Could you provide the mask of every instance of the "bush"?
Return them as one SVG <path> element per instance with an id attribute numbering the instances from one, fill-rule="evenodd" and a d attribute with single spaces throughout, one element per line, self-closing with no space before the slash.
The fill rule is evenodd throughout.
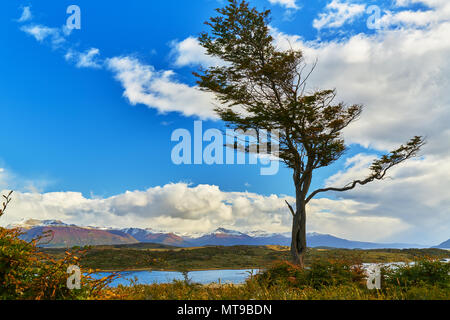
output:
<path id="1" fill-rule="evenodd" d="M 437 287 L 445 289 L 450 289 L 450 264 L 438 261 L 426 260 L 422 260 L 412 265 L 399 266 L 395 268 L 383 268 L 383 281 L 385 286 L 394 286 L 402 288 L 408 288 L 420 286 L 426 286 Z"/>
<path id="2" fill-rule="evenodd" d="M 185 281 L 177 281 L 167 284 L 140 285 L 132 282 L 130 286 L 120 286 L 114 289 L 118 295 L 125 296 L 129 299 L 174 300 L 450 300 L 450 290 L 437 285 L 421 285 L 405 288 L 395 285 L 391 285 L 380 290 L 367 290 L 364 272 L 356 265 L 346 262 L 331 262 L 314 262 L 309 269 L 303 270 L 297 266 L 286 262 L 278 262 L 265 271 L 255 276 L 251 276 L 244 285 L 227 285 L 213 284 L 206 286 L 186 283 Z"/>
<path id="3" fill-rule="evenodd" d="M 306 284 L 307 280 L 305 271 L 298 266 L 288 262 L 283 261 L 281 262 L 277 262 L 271 267 L 261 273 L 256 275 L 254 278 L 257 283 L 262 286 L 271 287 L 276 286 L 299 287 Z"/>
<path id="4" fill-rule="evenodd" d="M 327 261 L 319 260 L 312 263 L 311 268 L 308 273 L 309 286 L 317 289 L 323 287 L 344 285 L 345 284 L 361 284 L 366 277 L 363 267 L 357 263 L 351 263 L 343 261 Z"/>
<path id="5" fill-rule="evenodd" d="M 362 283 L 366 276 L 363 269 L 357 264 L 354 265 L 350 263 L 342 261 L 333 261 L 315 260 L 308 269 L 304 269 L 288 262 L 279 262 L 274 265 L 262 273 L 256 276 L 256 281 L 262 285 L 275 286 L 273 285 L 295 288 L 304 288 L 308 287 L 318 289 L 323 287 L 343 285 L 344 284 L 357 284 Z"/>
<path id="6" fill-rule="evenodd" d="M 57 260 L 41 252 L 38 247 L 39 241 L 46 239 L 47 234 L 30 242 L 27 242 L 19 238 L 22 233 L 19 229 L 10 229 L 0 228 L 0 300 L 24 299 L 29 300 L 96 299 L 106 299 L 116 296 L 107 287 L 110 282 L 116 277 L 115 275 L 105 278 L 96 280 L 91 277 L 95 270 L 89 270 L 88 274 L 82 275 L 81 280 L 81 289 L 77 290 L 71 290 L 67 288 L 67 280 L 69 276 L 67 272 L 69 266 L 79 264 L 80 257 L 86 251 L 76 250 L 71 252 L 67 251 L 64 258 Z M 0 217 L 4 214 L 7 206 L 11 200 L 11 192 L 8 196 L 4 196 L 5 200 L 0 211 Z"/>

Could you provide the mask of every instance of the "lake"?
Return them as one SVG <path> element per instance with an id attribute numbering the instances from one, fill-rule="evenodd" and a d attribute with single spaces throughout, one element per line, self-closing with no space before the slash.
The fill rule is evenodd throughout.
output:
<path id="1" fill-rule="evenodd" d="M 242 284 L 251 274 L 255 274 L 259 271 L 249 269 L 247 270 L 219 270 L 197 271 L 189 272 L 188 276 L 193 282 L 202 284 L 221 283 Z M 170 283 L 174 280 L 184 280 L 183 274 L 179 272 L 159 271 L 135 271 L 131 272 L 118 272 L 122 277 L 111 283 L 111 287 L 116 287 L 119 285 L 130 285 L 130 280 L 137 278 L 137 283 L 140 284 Z M 103 277 L 111 275 L 112 273 L 104 272 L 102 273 L 97 273 L 94 277 L 99 279 Z"/>
<path id="2" fill-rule="evenodd" d="M 219 270 L 197 271 L 188 272 L 188 277 L 193 282 L 202 284 L 221 283 L 241 284 L 245 282 L 246 279 L 250 277 L 250 274 L 258 274 L 258 269 L 248 269 L 246 270 Z M 117 272 L 122 276 L 111 283 L 111 287 L 116 287 L 119 285 L 130 285 L 130 281 L 137 277 L 137 283 L 140 284 L 170 283 L 176 280 L 184 280 L 184 276 L 181 272 L 159 271 L 134 271 L 130 272 Z M 395 262 L 393 263 L 364 263 L 363 267 L 368 270 L 375 266 L 381 267 L 382 266 L 394 268 L 406 264 L 402 262 Z M 101 273 L 97 273 L 94 277 L 98 279 L 113 274 L 108 272 Z M 443 259 L 442 262 L 446 263 L 450 263 L 450 259 Z M 414 265 L 413 261 L 410 265 Z"/>

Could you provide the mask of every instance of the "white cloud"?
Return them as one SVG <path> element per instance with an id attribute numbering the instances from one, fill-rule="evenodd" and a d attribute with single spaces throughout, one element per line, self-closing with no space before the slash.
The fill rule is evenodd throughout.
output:
<path id="1" fill-rule="evenodd" d="M 7 215 L 3 216 L 0 224 L 5 225 L 16 222 L 22 219 L 58 219 L 71 223 L 82 225 L 121 227 L 133 226 L 138 227 L 149 227 L 183 233 L 188 232 L 206 232 L 222 226 L 244 229 L 253 228 L 283 232 L 289 229 L 289 222 L 290 218 L 283 198 L 276 196 L 265 197 L 256 194 L 223 192 L 216 186 L 204 185 L 193 187 L 183 183 L 179 183 L 152 188 L 145 191 L 138 191 L 128 192 L 108 198 L 96 198 L 90 199 L 83 197 L 80 193 L 70 192 L 46 193 L 26 193 L 16 192 Z"/>
<path id="2" fill-rule="evenodd" d="M 151 108 L 156 108 L 160 113 L 173 112 L 179 112 L 186 116 L 197 116 L 203 119 L 216 119 L 217 117 L 214 111 L 214 99 L 213 95 L 199 90 L 197 87 L 184 84 L 175 80 L 175 75 L 173 71 L 157 71 L 153 66 L 144 64 L 134 57 L 122 56 L 105 60 L 108 67 L 115 75 L 115 78 L 120 81 L 125 90 L 124 95 L 132 105 L 143 104 Z"/>
<path id="3" fill-rule="evenodd" d="M 326 232 L 359 240 L 389 240 L 436 243 L 447 239 L 450 225 L 449 199 L 446 192 L 450 181 L 450 98 L 447 91 L 450 86 L 450 37 L 450 2 L 438 0 L 422 0 L 434 14 L 408 10 L 388 14 L 383 18 L 385 28 L 372 35 L 359 34 L 345 40 L 324 42 L 305 42 L 299 35 L 287 35 L 273 29 L 274 39 L 280 48 L 296 47 L 303 49 L 308 61 L 319 58 L 319 65 L 310 79 L 310 88 L 338 88 L 339 99 L 351 103 L 364 103 L 366 107 L 361 119 L 345 131 L 346 141 L 381 150 L 389 150 L 417 134 L 428 136 L 428 144 L 424 150 L 426 157 L 412 161 L 392 171 L 393 180 L 376 183 L 341 195 L 341 200 L 317 199 L 311 202 L 308 223 L 310 231 Z M 155 200 L 150 201 L 147 192 L 134 192 L 106 199 L 85 199 L 79 194 L 23 194 L 23 207 L 14 214 L 17 218 L 26 215 L 36 218 L 60 218 L 69 222 L 102 225 L 152 226 L 177 231 L 205 231 L 224 224 L 238 228 L 261 229 L 270 231 L 289 230 L 291 219 L 280 197 L 264 197 L 252 194 L 224 193 L 209 185 L 194 191 L 178 186 L 181 196 L 164 193 L 168 186 L 150 190 L 149 195 L 161 202 L 154 211 Z M 108 66 L 125 88 L 124 96 L 133 104 L 143 104 L 163 112 L 176 111 L 188 116 L 195 115 L 206 118 L 214 118 L 212 95 L 200 92 L 197 88 L 175 81 L 173 71 L 158 71 L 133 57 L 116 57 L 106 61 Z M 175 46 L 176 66 L 216 63 L 204 55 L 192 37 L 181 46 Z M 327 183 L 346 184 L 351 177 L 364 173 L 371 156 L 360 155 L 349 160 L 347 169 L 330 178 Z M 335 4 L 335 10 L 330 10 L 331 17 L 321 15 L 317 23 L 321 28 L 338 26 L 352 20 L 361 9 L 339 12 L 339 6 Z M 49 30 L 40 28 L 29 31 L 39 42 L 53 35 Z M 49 205 L 55 197 L 63 200 L 60 207 Z M 194 204 L 183 198 L 184 193 L 196 199 Z M 168 215 L 156 214 L 160 210 L 166 210 Z M 68 209 L 63 206 L 72 202 L 74 206 Z M 388 28 L 401 23 L 401 28 Z M 420 1 L 412 0 L 402 5 Z M 192 193 L 199 194 L 198 200 Z"/>
<path id="4" fill-rule="evenodd" d="M 430 243 L 443 241 L 449 238 L 450 214 L 450 200 L 447 195 L 447 191 L 450 184 L 450 166 L 449 157 L 442 157 L 430 156 L 423 159 L 413 160 L 393 169 L 385 181 L 379 181 L 363 187 L 359 187 L 349 192 L 337 195 L 344 198 L 374 206 L 373 210 L 366 212 L 373 217 L 399 219 L 405 225 L 409 225 L 409 228 L 404 230 L 396 228 L 393 229 L 393 239 L 414 238 Z M 357 178 L 363 177 L 371 161 L 370 156 L 358 156 L 349 160 L 352 165 L 347 171 L 339 172 L 326 181 L 328 186 L 343 186 Z"/>
<path id="5" fill-rule="evenodd" d="M 325 42 L 305 42 L 299 35 L 287 35 L 272 29 L 276 44 L 281 48 L 292 46 L 303 49 L 308 61 L 319 58 L 319 65 L 310 80 L 310 88 L 338 88 L 339 99 L 351 103 L 364 103 L 366 107 L 361 119 L 345 131 L 346 141 L 381 150 L 390 150 L 417 134 L 428 136 L 428 144 L 424 150 L 426 157 L 412 161 L 392 172 L 393 181 L 389 180 L 373 184 L 339 196 L 345 197 L 341 200 L 320 199 L 312 201 L 309 222 L 310 231 L 326 232 L 361 240 L 377 240 L 388 238 L 395 241 L 426 241 L 431 244 L 447 239 L 449 227 L 448 196 L 441 190 L 447 190 L 450 177 L 450 128 L 450 99 L 447 93 L 450 82 L 450 39 L 446 36 L 450 31 L 447 12 L 448 5 L 442 1 L 432 9 L 439 12 L 440 18 L 422 28 L 416 23 L 406 25 L 402 28 L 380 30 L 374 35 L 359 34 L 345 40 Z M 345 185 L 354 177 L 365 176 L 368 165 L 375 156 L 359 155 L 348 161 L 348 168 L 328 179 L 329 184 Z M 197 44 L 191 37 L 175 61 L 180 65 L 200 64 L 207 66 L 214 62 L 202 56 Z M 251 211 L 245 197 L 233 202 L 241 216 Z M 417 15 L 407 19 L 420 22 L 424 13 L 407 11 L 407 15 Z M 336 26 L 349 19 L 328 19 L 327 25 Z M 150 91 L 138 84 L 135 96 Z M 287 228 L 290 223 L 289 217 L 280 217 Z M 130 81 L 126 88 L 133 88 L 134 81 Z M 151 69 L 143 74 L 152 75 L 155 71 Z M 136 83 L 151 83 L 148 79 Z M 361 8 L 350 12 L 362 12 Z"/>
<path id="6" fill-rule="evenodd" d="M 213 66 L 222 65 L 223 61 L 217 58 L 206 55 L 206 49 L 202 47 L 197 39 L 193 37 L 189 37 L 184 40 L 180 42 L 174 41 L 172 43 L 172 50 L 171 54 L 173 57 L 175 66 L 179 67 L 200 65 L 210 67 L 208 66 Z"/>
<path id="7" fill-rule="evenodd" d="M 23 10 L 21 16 L 17 21 L 22 23 L 28 21 L 32 19 L 32 14 L 29 6 L 25 6 L 27 7 L 23 7 Z"/>
<path id="8" fill-rule="evenodd" d="M 410 6 L 414 4 L 422 4 L 432 8 L 441 7 L 445 6 L 449 2 L 446 0 L 395 0 L 395 6 L 400 7 L 406 7 Z"/>
<path id="9" fill-rule="evenodd" d="M 292 46 L 303 50 L 307 60 L 311 62 L 318 58 L 319 63 L 309 82 L 311 88 L 338 88 L 339 99 L 351 103 L 361 103 L 366 106 L 360 120 L 348 128 L 345 133 L 348 142 L 381 150 L 390 150 L 417 134 L 428 136 L 427 153 L 445 152 L 450 149 L 450 131 L 447 124 L 450 120 L 449 104 L 450 98 L 446 92 L 450 84 L 450 64 L 447 58 L 450 54 L 450 38 L 446 36 L 450 31 L 450 23 L 441 20 L 441 23 L 425 28 L 414 27 L 382 30 L 373 35 L 358 34 L 346 40 L 323 42 L 305 42 L 299 35 L 288 35 L 271 28 L 277 46 L 282 49 L 287 49 Z M 199 64 L 207 68 L 212 62 L 198 50 L 178 50 L 176 62 L 183 65 Z M 187 43 L 191 43 L 193 48 L 198 48 L 199 44 L 190 37 Z"/>
<path id="10" fill-rule="evenodd" d="M 367 177 L 371 172 L 369 168 L 373 161 L 378 158 L 376 155 L 369 155 L 360 153 L 352 157 L 347 159 L 345 165 L 345 170 L 337 172 L 337 173 L 327 179 L 326 183 L 326 187 L 342 187 L 346 186 L 350 182 Z"/>
<path id="11" fill-rule="evenodd" d="M 34 37 L 37 41 L 42 42 L 48 39 L 53 48 L 59 48 L 62 44 L 66 42 L 65 37 L 60 28 L 51 28 L 44 25 L 30 24 L 32 25 L 23 25 L 20 29 L 24 32 Z"/>
<path id="12" fill-rule="evenodd" d="M 320 230 L 321 233 L 330 234 L 347 239 L 363 241 L 382 241 L 399 239 L 397 236 L 403 232 L 407 232 L 413 228 L 408 221 L 395 217 L 377 214 L 378 208 L 377 204 L 369 204 L 347 199 L 334 200 L 323 198 L 321 199 L 313 199 L 308 208 L 309 211 L 307 220 L 308 230 Z M 413 243 L 418 241 L 416 237 L 412 236 L 408 238 L 403 238 L 403 240 L 408 240 Z M 438 243 L 432 240 L 429 244 Z"/>
<path id="13" fill-rule="evenodd" d="M 354 200 L 360 203 L 378 205 L 369 212 L 371 217 L 398 219 L 408 228 L 394 228 L 398 233 L 392 240 L 420 238 L 433 244 L 448 239 L 450 227 L 450 207 L 447 193 L 450 179 L 450 98 L 447 91 L 450 86 L 450 37 L 450 3 L 442 1 L 424 1 L 433 12 L 433 16 L 422 12 L 406 11 L 396 21 L 403 21 L 402 28 L 385 28 L 372 35 L 358 34 L 347 39 L 325 42 L 305 42 L 301 37 L 273 31 L 278 47 L 287 49 L 291 46 L 302 49 L 309 63 L 319 58 L 319 63 L 309 82 L 309 88 L 337 88 L 338 100 L 350 103 L 361 103 L 366 106 L 359 121 L 351 125 L 345 132 L 346 142 L 386 151 L 392 150 L 415 135 L 425 135 L 428 142 L 422 153 L 425 157 L 410 161 L 391 172 L 391 179 L 358 188 L 352 192 L 335 194 L 343 199 Z M 330 178 L 327 185 L 342 187 L 356 178 L 363 178 L 373 156 L 359 155 L 349 160 L 348 168 Z M 408 20 L 416 23 L 406 23 L 406 15 Z"/>
<path id="14" fill-rule="evenodd" d="M 450 5 L 448 1 L 432 0 L 403 0 L 396 3 L 398 7 L 404 7 L 416 3 L 421 3 L 429 7 L 429 9 L 416 11 L 412 10 L 402 10 L 394 12 L 388 11 L 383 16 L 380 21 L 380 26 L 383 28 L 398 27 L 423 27 L 432 25 L 436 25 L 441 23 L 450 21 Z"/>
<path id="15" fill-rule="evenodd" d="M 81 68 L 93 68 L 97 69 L 102 67 L 101 63 L 98 59 L 98 57 L 100 53 L 99 49 L 95 48 L 90 48 L 92 49 L 89 49 L 84 52 L 79 52 L 74 50 L 70 50 L 66 53 L 65 58 L 68 61 L 75 61 L 76 63 L 76 67 Z"/>
<path id="16" fill-rule="evenodd" d="M 299 7 L 296 0 L 269 0 L 270 3 L 274 5 L 280 5 L 286 8 L 287 9 L 292 9 L 296 10 L 300 8 Z"/>
<path id="17" fill-rule="evenodd" d="M 66 37 L 70 35 L 70 31 L 65 28 L 52 28 L 42 25 L 26 25 L 21 27 L 21 30 L 33 36 L 37 41 L 43 42 L 48 38 L 54 49 L 58 49 L 65 52 L 64 56 L 67 61 L 74 61 L 77 68 L 102 68 L 104 63 L 107 68 L 113 72 L 116 79 L 121 82 L 125 90 L 124 95 L 132 105 L 142 104 L 155 109 L 162 113 L 173 112 L 178 112 L 186 116 L 194 116 L 204 119 L 219 119 L 214 110 L 215 97 L 211 94 L 201 91 L 195 86 L 190 86 L 176 80 L 174 72 L 170 70 L 164 71 L 158 71 L 152 66 L 141 63 L 137 58 L 126 56 L 109 58 L 103 61 L 99 59 L 100 49 L 92 48 L 83 52 L 74 49 L 67 45 L 62 46 L 66 41 Z M 204 51 L 197 54 L 199 47 L 195 39 L 188 39 L 182 43 L 174 44 L 174 54 L 181 50 L 177 60 L 176 65 L 194 64 L 198 62 L 193 60 L 196 55 L 203 58 L 202 62 L 215 60 L 206 58 Z M 190 56 L 183 57 L 186 54 Z"/>
<path id="18" fill-rule="evenodd" d="M 318 19 L 314 19 L 313 23 L 313 27 L 319 30 L 326 28 L 338 28 L 344 25 L 344 24 L 353 22 L 355 18 L 362 15 L 365 11 L 365 5 L 361 4 L 348 3 L 344 1 L 338 0 L 334 0 L 325 6 L 325 12 L 319 14 Z"/>
<path id="19" fill-rule="evenodd" d="M 290 232 L 292 219 L 284 200 L 294 202 L 294 198 L 274 195 L 264 196 L 252 193 L 230 192 L 223 192 L 217 186 L 203 185 L 192 187 L 183 183 L 151 188 L 145 191 L 134 191 L 107 198 L 85 198 L 80 193 L 70 192 L 44 193 L 15 193 L 8 212 L 1 220 L 2 225 L 13 224 L 24 219 L 58 219 L 70 223 L 87 226 L 103 226 L 121 228 L 130 226 L 185 233 L 209 232 L 219 227 L 224 227 L 244 231 L 262 230 L 272 232 Z M 370 211 L 376 206 L 363 204 L 353 200 L 341 200 L 320 199 L 312 201 L 309 207 L 308 218 L 308 230 L 332 234 L 358 240 L 376 241 L 410 227 L 407 223 L 396 218 L 371 216 Z"/>
<path id="20" fill-rule="evenodd" d="M 347 40 L 316 43 L 312 42 L 304 42 L 298 37 L 276 33 L 277 46 L 287 48 L 291 45 L 302 49 L 309 62 L 319 57 L 319 63 L 309 82 L 310 88 L 338 88 L 338 99 L 350 103 L 363 103 L 365 107 L 362 117 L 344 132 L 349 143 L 355 143 L 380 150 L 390 150 L 415 135 L 427 136 L 428 144 L 425 150 L 427 154 L 448 154 L 450 144 L 448 123 L 450 118 L 450 98 L 447 93 L 450 82 L 450 64 L 447 58 L 450 54 L 450 39 L 446 36 L 450 31 L 450 23 L 445 22 L 429 28 L 384 30 L 372 36 L 361 34 L 354 36 Z"/>

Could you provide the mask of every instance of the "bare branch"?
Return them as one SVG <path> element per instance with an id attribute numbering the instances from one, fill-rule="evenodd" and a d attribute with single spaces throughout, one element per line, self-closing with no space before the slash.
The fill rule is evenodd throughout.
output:
<path id="1" fill-rule="evenodd" d="M 320 189 L 315 191 L 307 198 L 306 203 L 309 203 L 317 194 L 331 191 L 340 192 L 350 191 L 360 184 L 362 186 L 377 180 L 383 180 L 390 169 L 399 164 L 404 162 L 409 159 L 415 157 L 419 151 L 426 143 L 422 137 L 414 137 L 411 141 L 394 151 L 392 151 L 390 155 L 386 155 L 375 161 L 371 166 L 372 174 L 364 180 L 356 180 L 344 187 L 340 188 L 333 187 Z"/>
<path id="2" fill-rule="evenodd" d="M 293 216 L 295 217 L 295 211 L 294 211 L 292 206 L 291 206 L 287 200 L 285 201 L 289 208 Z"/>
<path id="3" fill-rule="evenodd" d="M 4 201 L 2 204 L 2 208 L 0 208 L 0 217 L 3 216 L 6 210 L 8 205 L 11 201 L 11 196 L 13 192 L 14 191 L 11 191 L 7 194 L 9 195 L 3 195 Z"/>

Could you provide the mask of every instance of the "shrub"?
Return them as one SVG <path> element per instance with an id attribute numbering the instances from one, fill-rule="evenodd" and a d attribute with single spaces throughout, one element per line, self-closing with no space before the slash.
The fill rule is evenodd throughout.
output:
<path id="1" fill-rule="evenodd" d="M 67 274 L 68 267 L 72 265 L 78 265 L 80 258 L 85 252 L 80 250 L 67 251 L 64 258 L 57 260 L 41 252 L 38 247 L 39 241 L 46 239 L 46 234 L 30 242 L 23 241 L 19 238 L 22 233 L 19 229 L 10 229 L 0 228 L 0 300 L 22 299 L 31 300 L 94 299 L 108 299 L 116 295 L 106 287 L 117 275 L 96 280 L 91 277 L 95 270 L 89 270 L 88 274 L 82 275 L 81 280 L 81 290 L 71 290 L 67 288 L 67 281 L 69 274 Z M 11 193 L 6 196 L 0 213 L 0 217 L 4 214 L 8 204 L 11 200 Z"/>
<path id="2" fill-rule="evenodd" d="M 304 269 L 288 262 L 279 262 L 255 277 L 260 285 L 275 286 L 273 285 L 295 288 L 303 288 L 310 287 L 316 289 L 323 287 L 347 284 L 360 284 L 366 277 L 362 268 L 357 264 L 353 264 L 342 261 L 333 261 L 317 260 L 312 262 L 310 268 Z"/>
<path id="3" fill-rule="evenodd" d="M 356 284 L 362 283 L 366 276 L 363 269 L 359 264 L 342 261 L 329 261 L 319 260 L 313 262 L 309 271 L 308 272 L 308 285 L 317 289 L 323 287 L 344 285 L 345 284 Z"/>
<path id="4" fill-rule="evenodd" d="M 450 264 L 438 261 L 426 260 L 422 260 L 412 265 L 397 266 L 396 268 L 383 268 L 383 281 L 385 286 L 396 286 L 402 288 L 408 288 L 420 286 L 434 286 L 446 289 L 450 289 Z"/>

